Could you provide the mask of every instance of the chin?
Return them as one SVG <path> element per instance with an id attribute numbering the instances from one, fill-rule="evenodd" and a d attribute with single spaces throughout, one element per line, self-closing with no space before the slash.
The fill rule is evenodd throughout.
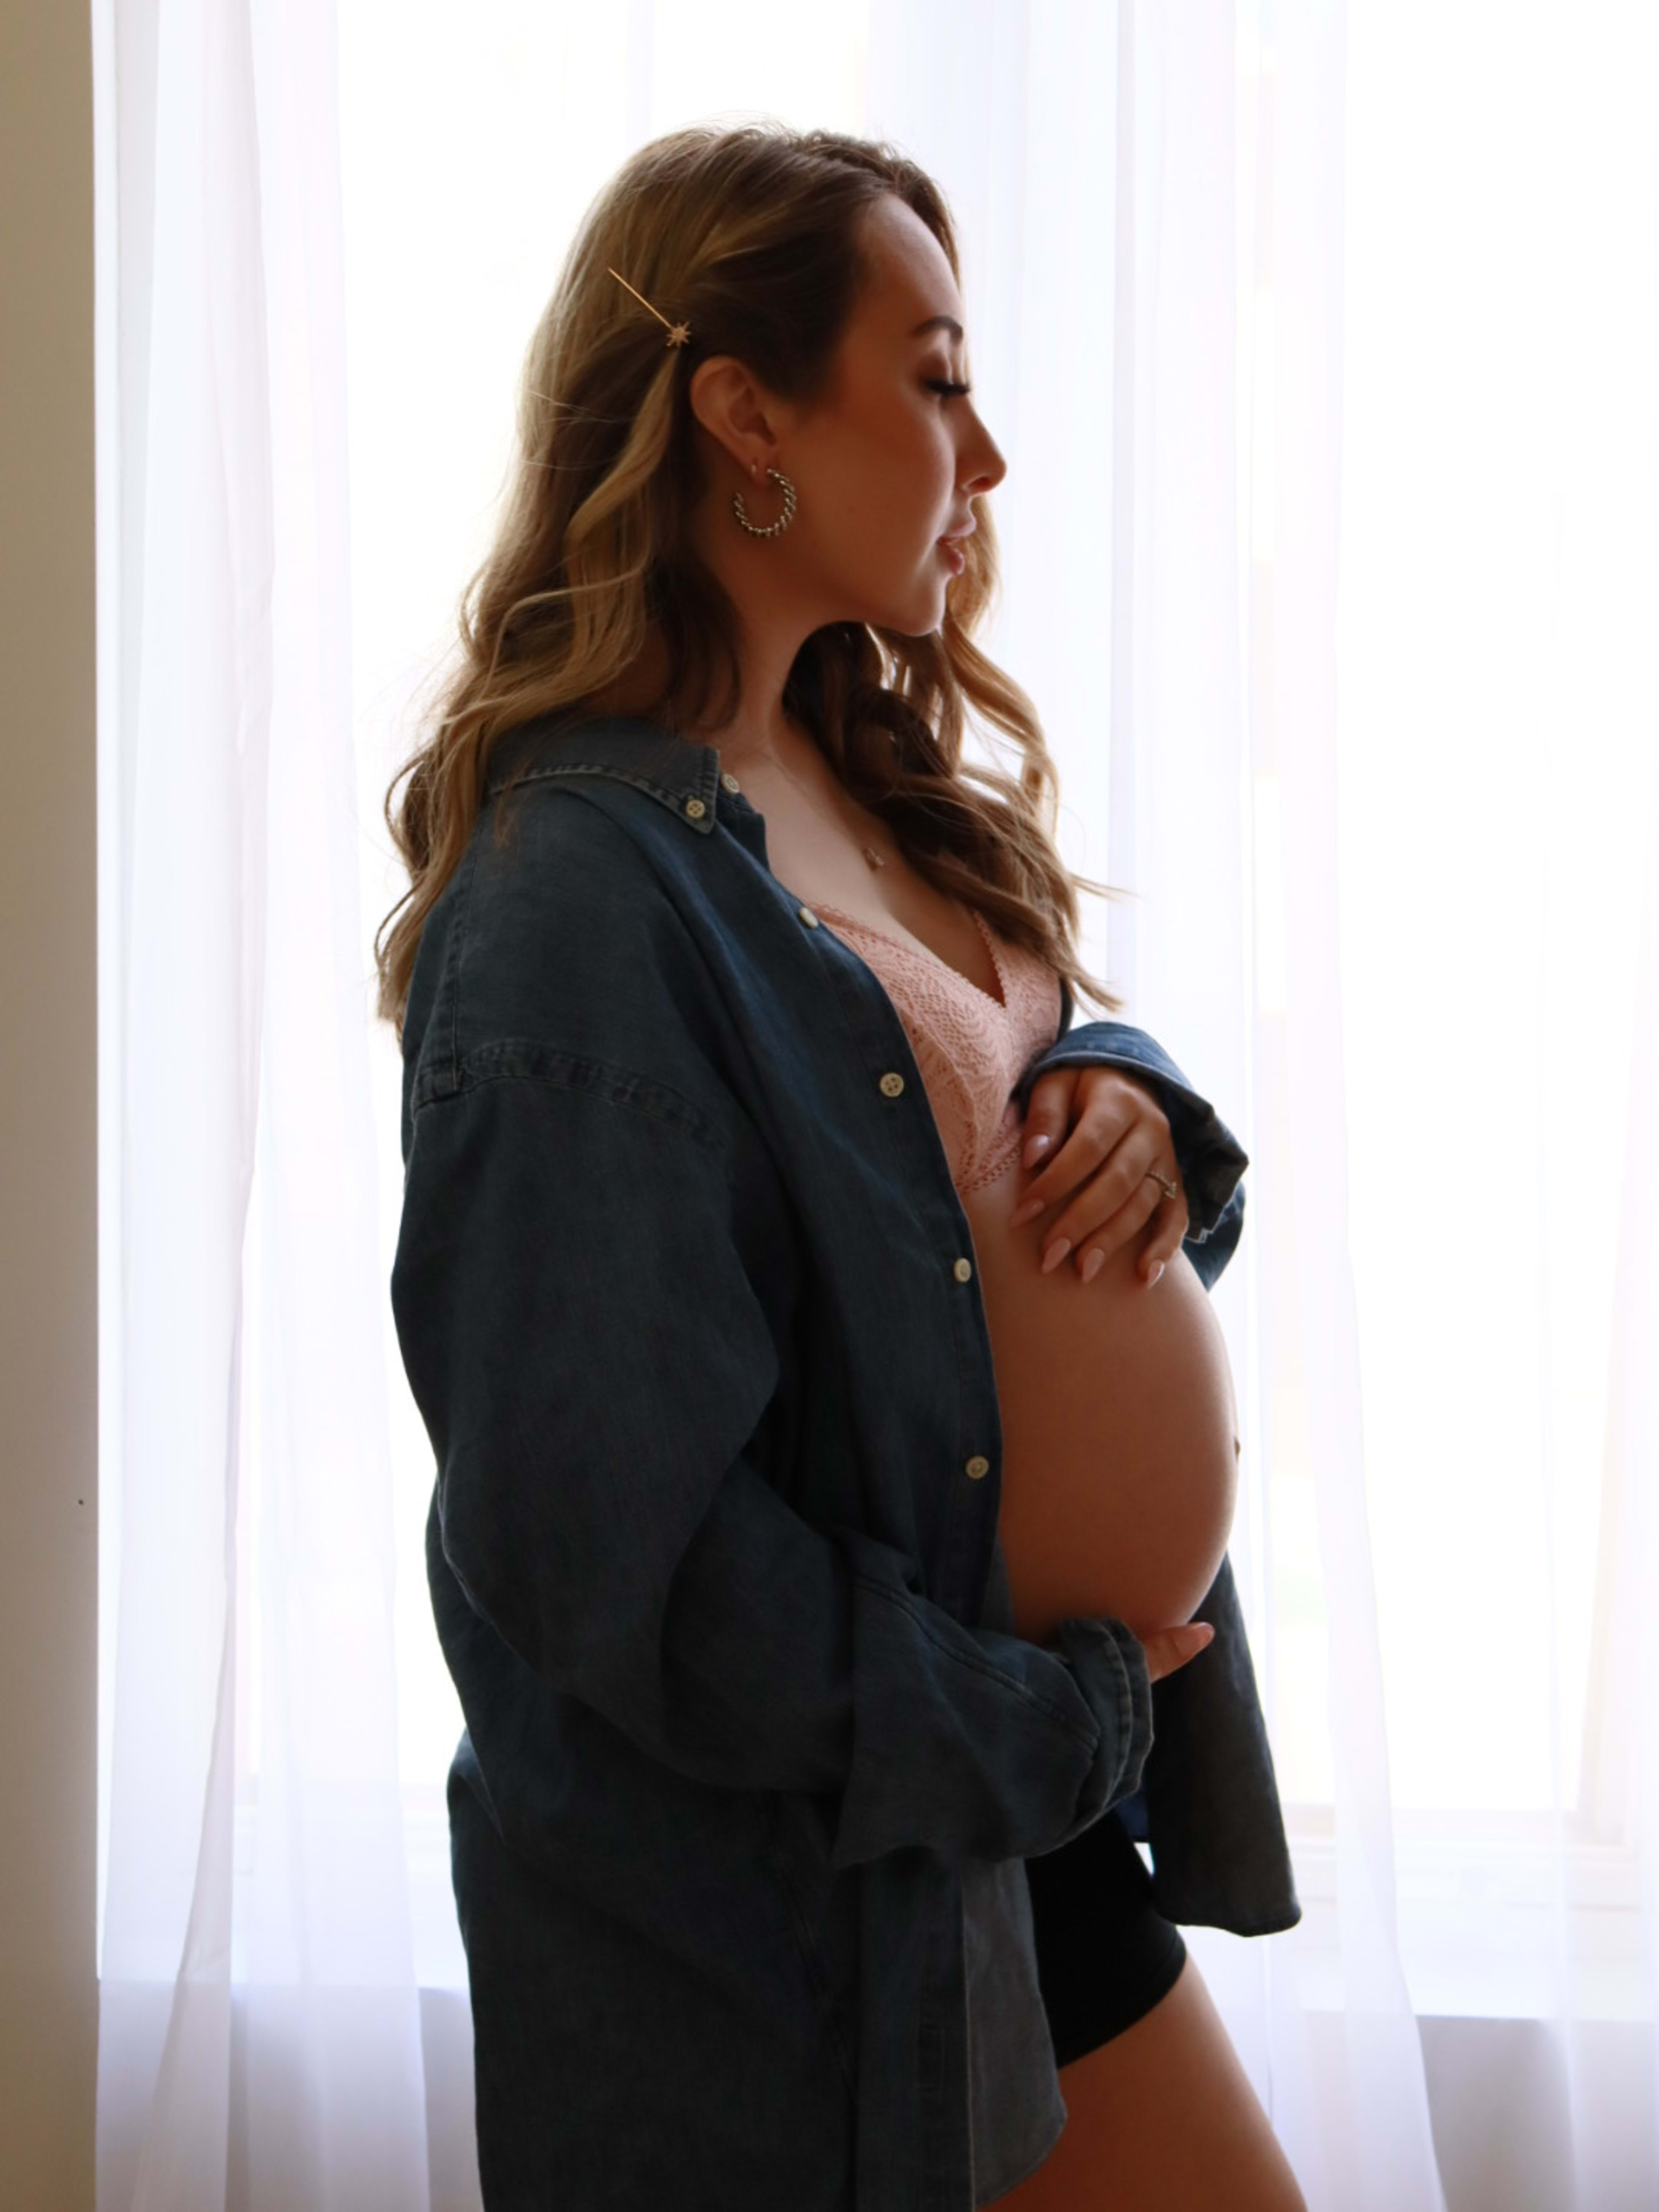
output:
<path id="1" fill-rule="evenodd" d="M 908 594 L 902 603 L 896 593 L 893 602 L 866 604 L 862 611 L 842 619 L 860 621 L 875 629 L 884 629 L 903 636 L 921 637 L 936 633 L 942 625 L 947 599 L 941 583 L 951 580 L 943 578 Z"/>
<path id="2" fill-rule="evenodd" d="M 921 637 L 936 634 L 942 627 L 946 605 L 943 593 L 929 593 L 923 604 L 907 608 L 902 618 L 896 616 L 885 625 L 903 635 Z"/>

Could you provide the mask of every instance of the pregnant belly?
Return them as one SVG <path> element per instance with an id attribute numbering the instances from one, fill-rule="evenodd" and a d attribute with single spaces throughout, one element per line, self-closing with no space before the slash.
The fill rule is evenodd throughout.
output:
<path id="1" fill-rule="evenodd" d="M 1018 1634 L 1041 1644 L 1066 1616 L 1114 1615 L 1139 1634 L 1189 1620 L 1215 1578 L 1231 1533 L 1237 1491 L 1237 1416 L 1224 1341 L 1202 1282 L 1182 1251 L 1150 1289 L 1134 1273 L 1144 1231 L 1112 1255 L 1091 1284 L 1079 1280 L 1073 1255 L 1046 1276 L 1040 1260 L 1060 1208 L 1011 1231 L 1007 1223 L 1024 1180 L 1017 1160 L 995 1182 L 961 1198 L 971 1230 L 993 1352 L 1004 1441 L 1000 1526 Z"/>

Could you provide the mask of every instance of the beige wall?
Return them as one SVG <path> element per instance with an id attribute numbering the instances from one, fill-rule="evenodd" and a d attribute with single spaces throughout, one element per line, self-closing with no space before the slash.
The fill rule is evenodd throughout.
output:
<path id="1" fill-rule="evenodd" d="M 89 9 L 54 0 L 7 0 L 0 10 L 0 640 L 7 690 L 0 726 L 0 2197 L 22 2212 L 76 2212 L 92 2206 L 96 2006 L 94 1942 L 97 1503 L 94 503 L 93 173 Z"/>

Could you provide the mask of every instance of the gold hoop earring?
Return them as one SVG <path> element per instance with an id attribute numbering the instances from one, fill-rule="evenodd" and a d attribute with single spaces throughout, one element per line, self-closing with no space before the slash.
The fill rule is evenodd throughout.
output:
<path id="1" fill-rule="evenodd" d="M 787 528 L 796 512 L 797 503 L 796 489 L 792 481 L 778 469 L 768 468 L 767 475 L 781 488 L 785 503 L 782 515 L 772 526 L 761 527 L 750 521 L 744 507 L 742 492 L 734 493 L 732 501 L 732 511 L 739 525 L 750 534 L 764 538 L 776 538 Z"/>

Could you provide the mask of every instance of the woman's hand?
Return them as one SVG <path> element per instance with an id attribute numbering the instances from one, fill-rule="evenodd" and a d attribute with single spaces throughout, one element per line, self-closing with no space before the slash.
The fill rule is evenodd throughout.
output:
<path id="1" fill-rule="evenodd" d="M 1208 1646 L 1215 1633 L 1212 1623 L 1193 1622 L 1169 1629 L 1152 1632 L 1140 1639 L 1146 1656 L 1150 1681 L 1155 1682 L 1179 1668 Z"/>
<path id="2" fill-rule="evenodd" d="M 1008 1222 L 1013 1228 L 1061 1201 L 1068 1201 L 1049 1226 L 1044 1242 L 1044 1272 L 1060 1262 L 1049 1257 L 1063 1240 L 1083 1280 L 1091 1280 L 1111 1253 L 1154 1224 L 1139 1257 L 1138 1271 L 1149 1286 L 1157 1281 L 1167 1260 L 1181 1248 L 1190 1222 L 1166 1116 L 1151 1092 L 1133 1077 L 1113 1066 L 1087 1066 L 1056 1068 L 1034 1084 L 1027 1103 L 1023 1164 L 1043 1163 Z M 1154 1167 L 1177 1188 L 1169 1197 L 1148 1173 Z"/>

